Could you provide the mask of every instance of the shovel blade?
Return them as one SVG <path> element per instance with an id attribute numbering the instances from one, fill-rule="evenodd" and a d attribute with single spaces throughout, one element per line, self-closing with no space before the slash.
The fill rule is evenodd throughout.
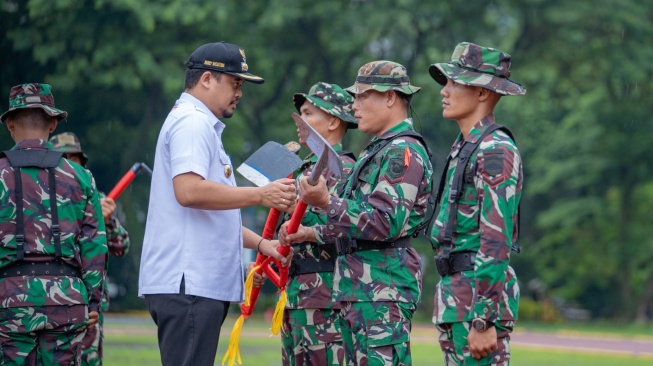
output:
<path id="1" fill-rule="evenodd" d="M 301 166 L 302 160 L 294 153 L 282 145 L 273 141 L 269 141 L 257 150 L 236 169 L 241 175 L 259 187 L 266 185 L 273 181 L 286 177 Z"/>

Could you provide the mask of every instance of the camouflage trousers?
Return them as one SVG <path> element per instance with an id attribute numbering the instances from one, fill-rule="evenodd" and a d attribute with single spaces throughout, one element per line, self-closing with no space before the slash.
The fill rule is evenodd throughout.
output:
<path id="1" fill-rule="evenodd" d="M 344 351 L 342 347 L 342 342 L 339 310 L 327 309 L 285 309 L 282 336 L 282 365 L 287 366 L 323 366 L 342 365 L 344 360 Z"/>
<path id="2" fill-rule="evenodd" d="M 388 365 L 397 366 L 412 365 L 410 346 L 410 334 L 412 317 L 417 305 L 412 303 L 388 302 L 343 302 L 341 312 L 343 345 L 345 352 L 346 366 L 373 366 Z"/>
<path id="3" fill-rule="evenodd" d="M 0 308 L 0 365 L 12 366 L 33 365 L 81 365 L 81 342 L 85 332 L 88 316 L 86 305 Z"/>
<path id="4" fill-rule="evenodd" d="M 82 349 L 82 366 L 98 366 L 102 365 L 102 344 L 104 335 L 103 332 L 103 323 L 104 317 L 103 312 L 99 312 L 99 320 L 93 329 L 87 331 L 81 343 Z"/>
<path id="5" fill-rule="evenodd" d="M 514 325 L 514 321 L 502 322 L 495 325 L 497 333 L 497 350 L 485 357 L 478 360 L 472 357 L 467 340 L 471 327 L 471 322 L 463 322 L 436 324 L 436 327 L 439 333 L 439 343 L 444 355 L 445 365 L 450 366 L 458 365 L 461 366 L 472 366 L 490 365 L 505 366 L 509 365 L 510 357 L 510 335 Z"/>

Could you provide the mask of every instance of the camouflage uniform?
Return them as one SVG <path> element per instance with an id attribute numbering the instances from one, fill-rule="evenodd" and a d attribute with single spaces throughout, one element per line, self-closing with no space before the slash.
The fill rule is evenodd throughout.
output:
<path id="1" fill-rule="evenodd" d="M 518 209 L 522 188 L 522 164 L 519 152 L 513 140 L 503 130 L 495 130 L 484 137 L 466 163 L 466 167 L 453 228 L 451 254 L 470 253 L 470 269 L 444 275 L 437 286 L 434 301 L 433 321 L 440 332 L 440 343 L 447 365 L 471 365 L 508 364 L 510 357 L 509 338 L 517 316 L 519 289 L 515 272 L 509 265 L 510 249 L 518 234 Z M 510 55 L 491 49 L 468 43 L 461 43 L 454 52 L 449 64 L 435 64 L 430 67 L 431 76 L 441 85 L 445 85 L 448 78 L 459 84 L 483 87 L 503 95 L 521 95 L 525 93 L 523 86 L 509 80 Z M 443 195 L 432 230 L 431 239 L 433 248 L 440 257 L 446 249 L 444 234 L 449 216 L 450 203 L 449 198 L 455 169 L 459 162 L 458 156 L 465 143 L 476 143 L 486 129 L 495 126 L 494 115 L 490 114 L 479 121 L 472 127 L 466 139 L 459 135 L 450 152 Z M 496 326 L 498 350 L 479 360 L 474 359 L 469 350 L 467 340 L 472 320 L 477 318 L 491 322 Z"/>
<path id="2" fill-rule="evenodd" d="M 24 250 L 20 250 L 18 237 L 15 171 L 4 156 L 0 161 L 0 266 L 0 336 L 1 344 L 0 365 L 79 365 L 81 354 L 80 343 L 85 333 L 89 312 L 99 310 L 107 249 L 104 223 L 95 183 L 91 174 L 79 165 L 60 159 L 54 169 L 61 256 L 58 261 L 54 261 L 56 254 L 56 232 L 53 227 L 48 174 L 49 169 L 30 167 L 20 168 L 23 204 Z M 16 110 L 26 108 L 40 108 L 52 117 L 65 118 L 66 113 L 55 108 L 49 84 L 24 84 L 12 88 L 10 95 L 10 110 L 1 116 L 2 122 Z M 19 142 L 11 151 L 33 150 L 45 152 L 54 148 L 45 140 L 27 139 Z M 33 275 L 22 266 L 28 266 L 46 274 Z"/>
<path id="3" fill-rule="evenodd" d="M 422 273 L 419 254 L 406 243 L 424 219 L 432 184 L 432 168 L 426 146 L 414 136 L 395 136 L 413 129 L 411 120 L 407 119 L 396 124 L 380 136 L 375 136 L 362 152 L 348 180 L 343 198 L 332 196 L 326 210 L 327 223 L 313 227 L 318 243 L 337 241 L 341 255 L 337 256 L 334 280 L 333 300 L 340 303 L 341 309 L 343 343 L 347 365 L 407 365 L 412 363 L 410 353 L 410 335 L 412 316 L 421 296 Z M 360 67 L 355 85 L 346 90 L 354 95 L 372 89 L 382 92 L 393 90 L 408 95 L 416 93 L 420 89 L 411 85 L 404 67 L 394 62 L 376 61 Z M 362 249 L 364 245 L 378 245 L 379 248 L 349 252 L 354 242 Z M 384 148 L 377 150 L 387 140 L 391 140 Z"/>
<path id="4" fill-rule="evenodd" d="M 339 314 L 339 304 L 332 301 L 333 271 L 327 272 L 304 273 L 289 277 L 286 289 L 288 300 L 284 314 L 284 327 L 282 335 L 282 365 L 341 365 L 344 359 Z M 356 128 L 357 124 L 352 112 L 351 105 L 353 98 L 338 85 L 319 82 L 312 87 L 308 94 L 294 94 L 294 103 L 298 111 L 306 100 L 317 107 L 347 123 L 348 128 Z M 336 254 L 333 244 L 319 246 L 312 243 L 306 242 L 293 245 L 295 261 L 290 266 L 296 265 L 299 260 L 312 260 L 317 262 L 334 261 Z M 326 213 L 318 208 L 309 206 L 301 223 L 305 226 L 312 226 L 326 223 Z M 302 175 L 308 177 L 318 159 L 313 153 L 304 159 L 304 164 L 295 172 L 293 179 Z M 327 178 L 327 185 L 330 194 L 338 196 L 344 187 L 345 181 L 337 178 L 330 172 Z M 356 160 L 346 154 L 340 154 L 343 167 L 343 177 L 349 176 Z M 342 153 L 342 144 L 332 145 L 335 151 Z"/>
<path id="5" fill-rule="evenodd" d="M 87 332 L 82 341 L 82 365 L 89 366 L 93 366 L 102 365 L 102 344 L 104 336 L 103 329 L 104 312 L 108 310 L 109 304 L 108 283 L 106 277 L 108 266 L 108 255 L 106 256 L 105 275 L 99 318 L 99 321 L 93 329 Z M 108 249 L 108 254 L 117 257 L 122 257 L 128 252 L 130 243 L 128 233 L 114 213 L 109 221 L 105 221 Z M 53 146 L 55 150 L 66 153 L 81 154 L 82 166 L 86 168 L 86 164 L 88 157 L 83 151 L 78 137 L 73 132 L 64 132 L 50 138 L 50 142 Z M 106 198 L 106 194 L 100 191 L 100 200 Z"/>

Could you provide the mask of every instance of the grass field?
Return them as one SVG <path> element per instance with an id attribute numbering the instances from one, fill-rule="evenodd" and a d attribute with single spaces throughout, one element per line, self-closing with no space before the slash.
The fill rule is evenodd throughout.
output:
<path id="1" fill-rule="evenodd" d="M 139 318 L 134 321 L 123 318 L 119 319 L 108 317 L 105 324 L 106 332 L 104 351 L 105 365 L 137 366 L 160 365 L 155 329 L 153 323 L 147 318 Z M 534 366 L 568 365 L 572 366 L 611 366 L 616 365 L 641 366 L 653 364 L 653 358 L 616 354 L 576 352 L 512 346 L 512 364 Z M 244 365 L 265 366 L 280 366 L 280 341 L 275 337 L 269 337 L 269 324 L 258 318 L 253 317 L 245 321 L 240 345 L 240 349 Z M 414 328 L 411 343 L 414 366 L 436 366 L 443 365 L 441 352 L 436 342 L 433 330 L 427 326 Z M 216 364 L 219 365 L 226 350 L 229 337 L 235 317 L 230 316 L 224 325 L 216 360 Z M 583 327 L 574 327 L 574 331 L 579 333 L 606 334 L 605 330 L 611 329 L 609 325 L 596 327 L 588 325 Z M 622 331 L 627 337 L 653 337 L 649 327 Z M 559 325 L 553 326 L 527 325 L 531 329 L 565 332 L 565 328 Z M 611 332 L 611 336 L 620 334 Z"/>

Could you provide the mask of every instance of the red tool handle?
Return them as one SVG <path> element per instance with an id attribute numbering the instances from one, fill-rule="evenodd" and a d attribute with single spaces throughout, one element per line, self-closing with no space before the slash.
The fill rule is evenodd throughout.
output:
<path id="1" fill-rule="evenodd" d="M 296 233 L 307 208 L 307 204 L 300 200 L 297 204 L 292 216 L 286 229 L 287 233 L 291 234 Z"/>
<path id="2" fill-rule="evenodd" d="M 133 181 L 141 167 L 143 163 L 135 163 L 130 169 L 120 180 L 114 187 L 107 196 L 115 201 L 123 192 L 129 184 Z"/>

